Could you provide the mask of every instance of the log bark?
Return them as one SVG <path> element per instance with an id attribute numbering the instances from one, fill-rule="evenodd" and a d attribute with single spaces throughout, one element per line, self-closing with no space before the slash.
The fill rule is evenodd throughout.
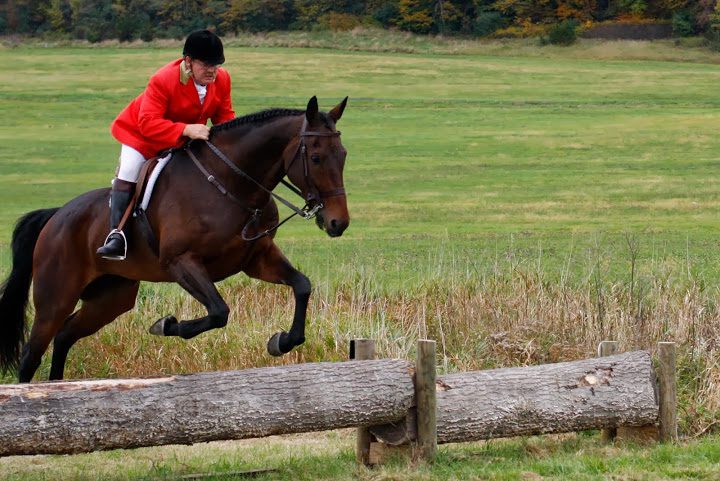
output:
<path id="1" fill-rule="evenodd" d="M 655 379 L 649 353 L 644 350 L 602 358 L 526 367 L 469 372 L 441 376 L 437 380 L 437 444 L 526 435 L 572 432 L 590 429 L 653 425 L 657 422 L 659 409 L 655 389 Z M 414 442 L 417 438 L 416 425 L 408 419 L 368 429 L 379 441 L 393 445 L 402 442 Z"/>
<path id="2" fill-rule="evenodd" d="M 655 387 L 655 378 L 649 353 L 644 350 L 607 357 L 537 366 L 462 373 L 443 376 L 438 383 L 438 408 L 437 419 L 438 443 L 460 442 L 511 436 L 568 432 L 623 426 L 644 426 L 654 424 L 658 421 L 658 405 Z"/>
<path id="3" fill-rule="evenodd" d="M 0 386 L 0 456 L 26 454 L 67 454 L 119 448 L 193 443 L 325 430 L 393 422 L 402 419 L 414 403 L 413 366 L 408 361 L 380 360 L 337 363 L 312 363 L 290 366 L 145 379 L 83 381 Z"/>

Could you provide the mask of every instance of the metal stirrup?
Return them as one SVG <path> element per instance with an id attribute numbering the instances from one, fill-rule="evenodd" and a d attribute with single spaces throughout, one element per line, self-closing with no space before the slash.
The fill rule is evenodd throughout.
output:
<path id="1" fill-rule="evenodd" d="M 124 253 L 120 256 L 116 256 L 110 257 L 102 256 L 102 258 L 110 260 L 125 260 L 127 256 L 127 252 L 128 246 L 127 239 L 123 231 L 116 229 L 112 229 L 104 241 L 104 245 L 105 247 L 113 234 L 118 234 L 122 237 L 124 245 Z"/>

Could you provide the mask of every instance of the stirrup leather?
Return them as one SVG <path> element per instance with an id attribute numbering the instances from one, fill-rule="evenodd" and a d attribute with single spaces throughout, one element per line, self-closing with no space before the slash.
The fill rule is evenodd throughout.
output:
<path id="1" fill-rule="evenodd" d="M 128 246 L 127 239 L 123 231 L 116 229 L 112 229 L 104 241 L 104 245 L 108 245 L 107 244 L 113 234 L 118 234 L 122 237 L 124 244 L 124 251 L 122 255 L 114 256 L 109 256 L 103 255 L 102 258 L 110 260 L 126 260 Z"/>

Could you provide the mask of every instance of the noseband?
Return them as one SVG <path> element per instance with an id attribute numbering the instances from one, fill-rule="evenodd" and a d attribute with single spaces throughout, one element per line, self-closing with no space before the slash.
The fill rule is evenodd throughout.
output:
<path id="1" fill-rule="evenodd" d="M 249 206 L 226 189 L 211 172 L 206 169 L 197 157 L 190 149 L 191 141 L 186 144 L 184 148 L 193 162 L 206 178 L 206 180 L 214 185 L 220 193 L 247 209 L 253 215 L 244 227 L 241 233 L 243 240 L 250 241 L 256 240 L 273 232 L 286 222 L 296 215 L 308 220 L 314 218 L 319 210 L 323 208 L 322 199 L 346 194 L 344 187 L 329 191 L 319 191 L 309 176 L 307 149 L 305 142 L 305 137 L 340 137 L 341 131 L 330 132 L 306 131 L 307 120 L 304 120 L 302 129 L 298 136 L 299 140 L 298 148 L 289 164 L 285 170 L 286 175 L 298 156 L 302 158 L 304 177 L 308 192 L 307 196 L 303 197 L 302 192 L 283 178 L 280 182 L 305 201 L 305 205 L 301 209 L 267 188 L 246 173 L 234 163 L 216 146 L 207 139 L 205 143 L 217 157 L 221 159 L 234 173 L 241 176 L 250 181 L 293 211 L 293 213 L 273 227 L 253 236 L 247 236 L 248 226 L 257 224 L 262 214 L 262 209 L 256 209 Z"/>

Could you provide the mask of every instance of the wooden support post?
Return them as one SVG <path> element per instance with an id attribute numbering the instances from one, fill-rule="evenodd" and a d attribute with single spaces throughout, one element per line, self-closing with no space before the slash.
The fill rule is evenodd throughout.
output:
<path id="1" fill-rule="evenodd" d="M 374 437 L 369 431 L 367 427 L 361 427 L 357 429 L 356 454 L 356 459 L 359 464 L 370 465 L 370 444 L 374 441 Z M 375 359 L 375 341 L 368 339 L 351 340 L 350 353 L 351 360 L 371 360 Z"/>
<path id="2" fill-rule="evenodd" d="M 436 342 L 431 340 L 418 340 L 415 386 L 417 410 L 417 458 L 430 463 L 434 462 L 437 449 L 437 405 L 436 382 Z"/>
<path id="3" fill-rule="evenodd" d="M 609 356 L 613 355 L 617 353 L 619 349 L 619 341 L 602 341 L 598 346 L 598 356 L 601 357 Z M 613 427 L 611 428 L 605 428 L 601 430 L 601 441 L 605 443 L 610 443 L 615 440 L 617 433 L 617 427 Z"/>
<path id="4" fill-rule="evenodd" d="M 662 441 L 671 441 L 676 440 L 678 436 L 677 427 L 677 396 L 676 373 L 676 346 L 674 342 L 658 342 L 658 362 L 659 396 L 660 407 L 659 408 L 659 439 Z"/>

